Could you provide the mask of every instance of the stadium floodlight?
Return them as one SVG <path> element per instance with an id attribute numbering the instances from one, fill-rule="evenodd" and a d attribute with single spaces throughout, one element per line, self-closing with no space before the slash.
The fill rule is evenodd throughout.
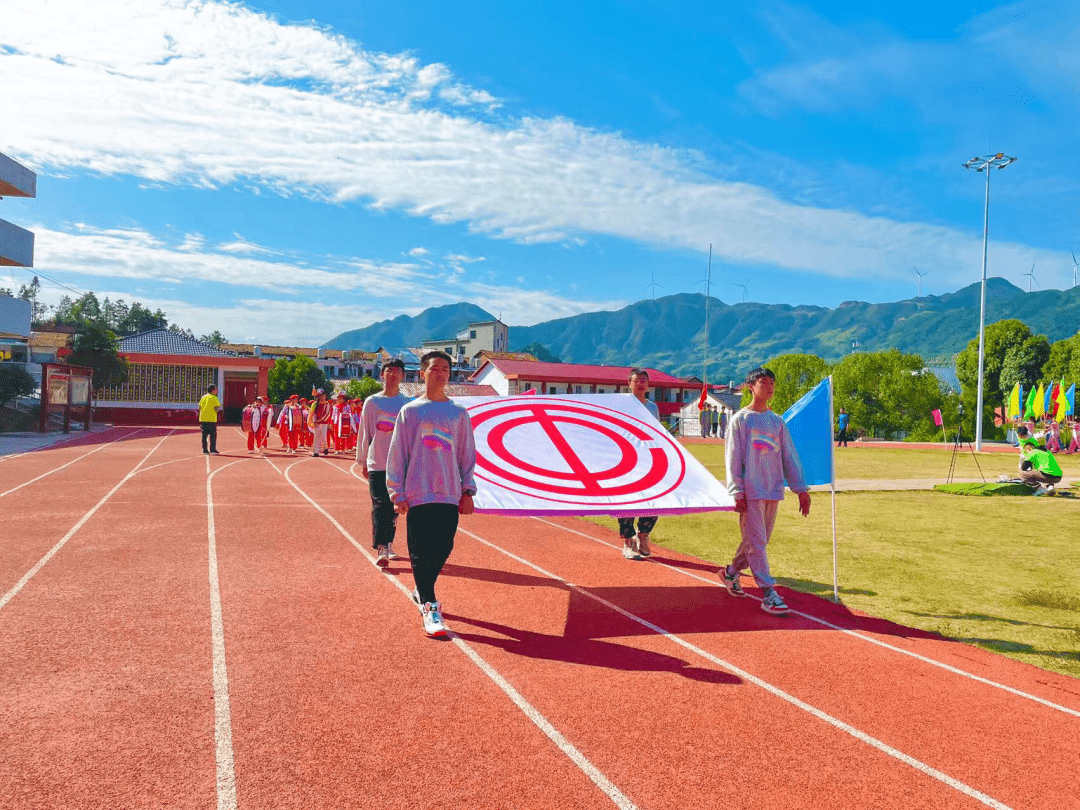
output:
<path id="1" fill-rule="evenodd" d="M 990 192 L 990 168 L 1002 169 L 1018 159 L 1000 152 L 991 155 L 977 156 L 962 164 L 965 169 L 972 169 L 986 174 L 986 186 L 984 208 L 984 230 L 979 337 L 978 372 L 977 403 L 975 418 L 975 451 L 981 451 L 982 447 L 983 396 L 984 382 L 986 288 L 988 223 L 988 212 Z"/>

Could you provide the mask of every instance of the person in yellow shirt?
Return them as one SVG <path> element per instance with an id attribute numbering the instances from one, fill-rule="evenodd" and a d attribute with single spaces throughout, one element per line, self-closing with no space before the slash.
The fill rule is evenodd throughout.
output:
<path id="1" fill-rule="evenodd" d="M 207 387 L 207 392 L 201 399 L 198 406 L 199 418 L 202 430 L 201 435 L 202 448 L 203 454 L 219 454 L 216 447 L 217 435 L 217 423 L 218 415 L 223 409 L 217 395 L 217 386 L 212 384 Z"/>

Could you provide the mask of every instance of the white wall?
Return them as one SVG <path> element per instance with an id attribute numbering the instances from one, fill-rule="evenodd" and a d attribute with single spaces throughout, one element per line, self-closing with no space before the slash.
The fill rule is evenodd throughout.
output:
<path id="1" fill-rule="evenodd" d="M 28 339 L 31 334 L 31 302 L 5 295 L 0 295 L 0 332 L 21 335 Z"/>
<path id="2" fill-rule="evenodd" d="M 472 382 L 483 385 L 489 385 L 501 396 L 509 396 L 509 381 L 495 366 L 489 363 L 478 375 Z"/>

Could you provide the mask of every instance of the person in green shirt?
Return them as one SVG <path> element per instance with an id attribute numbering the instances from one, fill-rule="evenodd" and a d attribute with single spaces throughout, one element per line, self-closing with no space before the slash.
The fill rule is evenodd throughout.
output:
<path id="1" fill-rule="evenodd" d="M 1020 462 L 1021 477 L 1026 484 L 1037 487 L 1035 495 L 1053 495 L 1055 491 L 1054 486 L 1061 481 L 1062 475 L 1061 469 L 1052 453 L 1039 447 L 1025 426 L 1020 426 L 1017 430 L 1021 455 Z"/>
<path id="2" fill-rule="evenodd" d="M 199 419 L 202 429 L 201 438 L 203 454 L 219 454 L 216 446 L 217 438 L 217 424 L 218 414 L 223 410 L 217 395 L 217 386 L 212 384 L 207 387 L 207 392 L 201 399 L 198 406 Z"/>

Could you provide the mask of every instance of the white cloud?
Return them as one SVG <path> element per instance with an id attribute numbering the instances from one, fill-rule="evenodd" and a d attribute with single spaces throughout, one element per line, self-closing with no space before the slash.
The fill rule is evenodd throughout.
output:
<path id="1" fill-rule="evenodd" d="M 467 300 L 503 315 L 513 325 L 530 325 L 556 317 L 624 306 L 626 301 L 569 299 L 549 291 L 524 289 L 467 280 L 460 264 L 452 263 L 422 268 L 414 264 L 380 262 L 360 257 L 326 257 L 316 266 L 287 258 L 253 257 L 207 247 L 200 234 L 187 234 L 174 244 L 141 228 L 105 230 L 78 223 L 68 232 L 36 226 L 36 265 L 50 276 L 70 279 L 75 276 L 110 280 L 91 285 L 99 298 L 121 298 L 164 310 L 170 320 L 203 335 L 217 329 L 228 335 L 232 324 L 242 324 L 245 335 L 256 333 L 262 343 L 322 343 L 334 335 L 404 313 L 414 315 L 426 308 Z M 220 307 L 193 304 L 183 299 L 186 284 L 220 284 L 217 300 L 233 301 L 237 288 L 255 291 L 234 306 Z M 45 282 L 43 301 L 53 306 L 69 291 Z M 149 285 L 158 291 L 143 295 Z"/>
<path id="2" fill-rule="evenodd" d="M 422 65 L 412 56 L 368 52 L 344 38 L 310 26 L 284 25 L 238 5 L 198 0 L 141 0 L 135 14 L 127 1 L 15 0 L 5 5 L 4 41 L 8 51 L 0 54 L 0 104 L 21 114 L 5 118 L 0 147 L 48 173 L 85 169 L 106 174 L 131 174 L 152 183 L 213 187 L 228 184 L 402 211 L 440 223 L 464 222 L 475 232 L 527 243 L 578 240 L 589 234 L 605 234 L 654 245 L 701 250 L 711 242 L 718 260 L 815 272 L 841 278 L 907 278 L 911 264 L 933 267 L 941 285 L 967 283 L 981 246 L 976 222 L 969 231 L 788 202 L 762 187 L 716 179 L 702 155 L 638 142 L 557 119 L 493 117 L 494 100 L 481 90 L 461 86 L 443 64 Z M 1021 245 L 997 244 L 991 252 L 1005 266 L 1038 264 L 1062 280 L 1071 269 L 1063 255 Z M 851 67 L 817 62 L 820 87 L 846 82 Z M 335 273 L 315 283 L 343 284 Z"/>
<path id="3" fill-rule="evenodd" d="M 431 252 L 429 250 L 423 247 L 416 247 L 408 251 L 408 255 L 415 257 L 422 257 L 427 255 Z"/>

